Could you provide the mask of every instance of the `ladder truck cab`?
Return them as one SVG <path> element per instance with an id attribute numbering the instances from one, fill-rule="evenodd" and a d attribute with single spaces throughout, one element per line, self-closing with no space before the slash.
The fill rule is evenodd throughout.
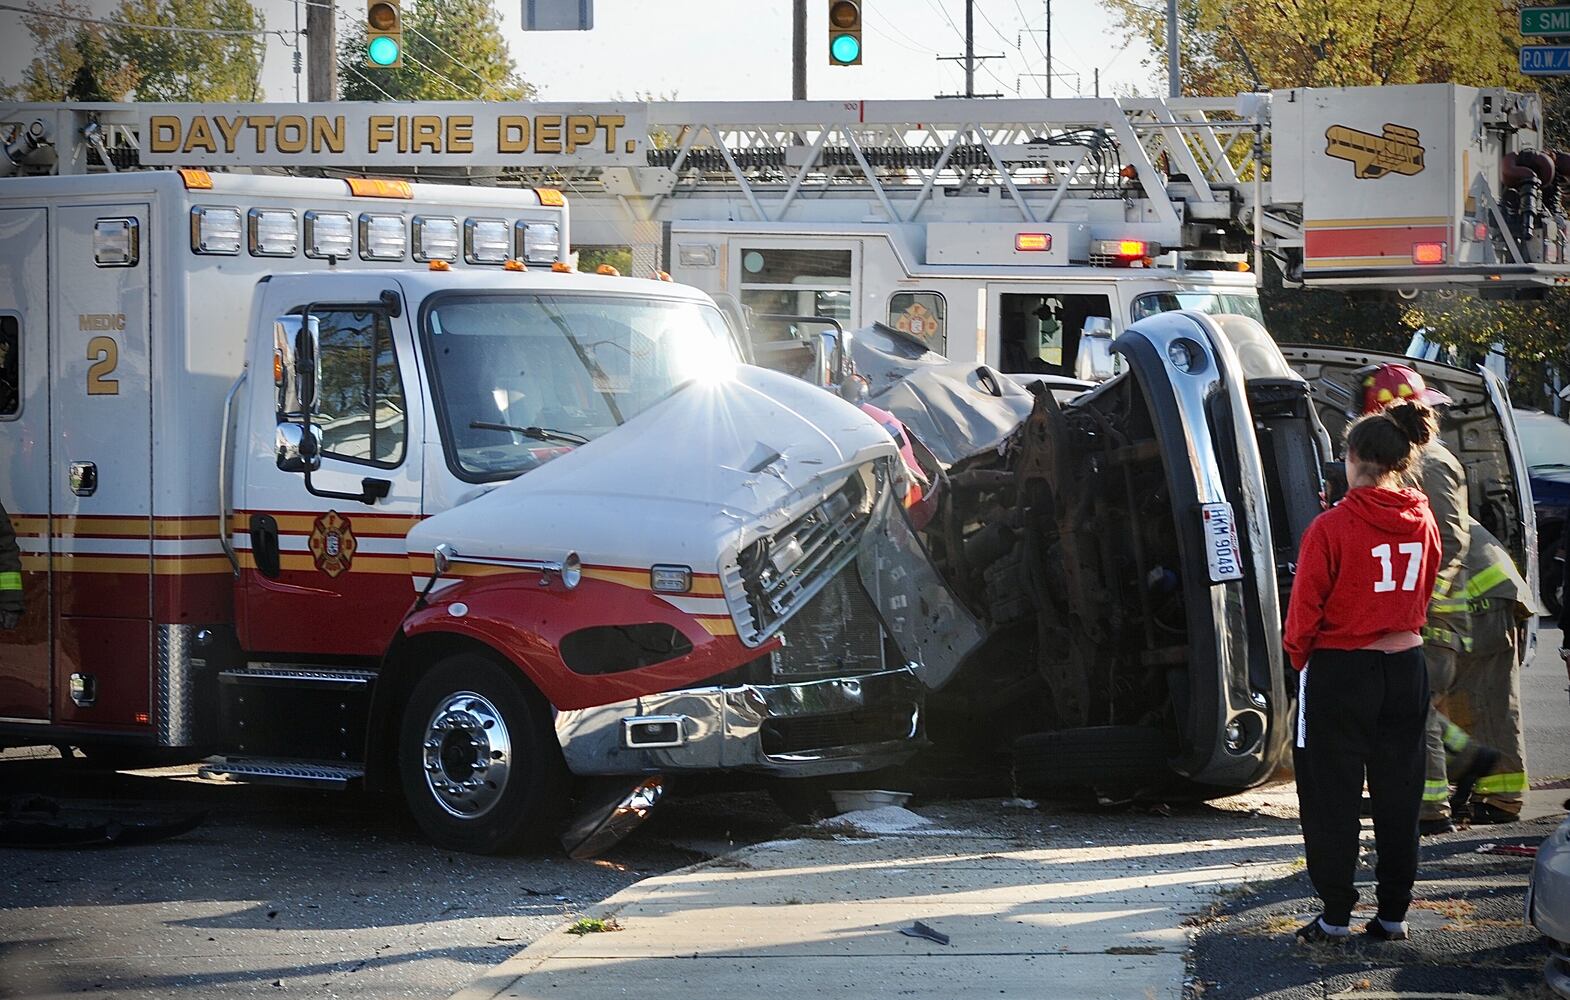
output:
<path id="1" fill-rule="evenodd" d="M 648 810 L 666 773 L 739 769 L 770 775 L 826 775 L 898 763 L 923 742 L 923 697 L 980 637 L 896 515 L 907 477 L 889 435 L 850 404 L 784 375 L 739 364 L 735 339 L 709 296 L 674 283 L 571 272 L 568 211 L 558 192 L 146 169 L 0 180 L 0 377 L 15 391 L 0 418 L 0 494 L 22 544 L 27 612 L 18 630 L 0 633 L 0 745 L 67 744 L 111 765 L 210 756 L 204 774 L 332 788 L 368 780 L 401 788 L 424 831 L 447 847 L 488 852 L 557 830 L 573 794 L 586 808 L 571 845 L 591 850 Z"/>
<path id="2" fill-rule="evenodd" d="M 1368 88 L 1301 88 L 1232 97 L 951 101 L 650 103 L 647 162 L 637 166 L 574 164 L 567 172 L 574 189 L 577 245 L 630 246 L 636 258 L 758 314 L 823 317 L 851 330 L 878 322 L 911 334 L 939 354 L 1012 372 L 1073 376 L 1097 371 L 1108 341 L 1142 318 L 1177 309 L 1262 318 L 1255 288 L 1267 253 L 1291 285 L 1408 296 L 1428 288 L 1530 298 L 1570 282 L 1566 212 L 1570 155 L 1545 148 L 1540 101 L 1535 95 L 1443 84 Z M 756 336 L 766 345 L 801 339 L 804 324 L 761 320 Z"/>

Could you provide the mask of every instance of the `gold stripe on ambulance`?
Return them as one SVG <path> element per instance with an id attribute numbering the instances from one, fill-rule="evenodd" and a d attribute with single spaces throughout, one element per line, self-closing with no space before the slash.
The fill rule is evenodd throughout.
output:
<path id="1" fill-rule="evenodd" d="M 1448 226 L 1452 219 L 1442 217 L 1418 217 L 1402 218 L 1398 217 L 1353 219 L 1332 219 L 1310 220 L 1304 223 L 1304 229 L 1346 229 L 1369 228 L 1393 228 L 1423 226 Z"/>

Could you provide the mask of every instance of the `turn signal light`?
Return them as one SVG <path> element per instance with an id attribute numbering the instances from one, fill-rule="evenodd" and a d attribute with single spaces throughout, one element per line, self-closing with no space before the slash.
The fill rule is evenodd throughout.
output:
<path id="1" fill-rule="evenodd" d="M 1016 251 L 1024 252 L 1047 251 L 1051 250 L 1051 235 L 1044 233 L 1021 233 L 1016 235 L 1015 246 Z"/>
<path id="2" fill-rule="evenodd" d="M 1412 248 L 1412 260 L 1415 265 L 1433 265 L 1445 263 L 1446 245 L 1442 242 L 1415 243 Z"/>

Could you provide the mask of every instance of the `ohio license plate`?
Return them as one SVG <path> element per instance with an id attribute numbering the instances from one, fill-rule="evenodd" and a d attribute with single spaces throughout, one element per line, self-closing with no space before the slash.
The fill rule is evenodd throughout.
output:
<path id="1" fill-rule="evenodd" d="M 1226 502 L 1202 504 L 1201 511 L 1210 580 L 1216 582 L 1243 579 L 1243 570 L 1239 544 L 1232 507 Z"/>

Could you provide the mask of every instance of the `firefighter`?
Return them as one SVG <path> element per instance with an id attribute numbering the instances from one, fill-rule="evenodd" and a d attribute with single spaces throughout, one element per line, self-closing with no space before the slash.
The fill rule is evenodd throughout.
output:
<path id="1" fill-rule="evenodd" d="M 13 527 L 4 507 L 0 504 L 0 630 L 8 630 L 16 628 L 25 609 L 21 578 L 21 559 Z"/>
<path id="2" fill-rule="evenodd" d="M 1473 522 L 1466 564 L 1466 593 L 1469 617 L 1466 649 L 1457 657 L 1455 683 L 1445 700 L 1451 718 L 1477 741 L 1493 749 L 1489 765 L 1464 781 L 1459 779 L 1450 804 L 1454 818 L 1469 818 L 1475 823 L 1506 823 L 1518 819 L 1527 787 L 1524 738 L 1519 697 L 1519 625 L 1533 613 L 1529 589 L 1507 550 L 1480 524 Z"/>
<path id="3" fill-rule="evenodd" d="M 1469 618 L 1466 594 L 1466 562 L 1472 527 L 1465 471 L 1456 457 L 1440 442 L 1436 422 L 1405 478 L 1406 484 L 1420 489 L 1427 498 L 1439 532 L 1442 556 L 1422 635 L 1432 706 L 1425 730 L 1426 768 L 1420 829 L 1425 835 L 1452 831 L 1450 774 L 1454 773 L 1459 787 L 1466 787 L 1495 765 L 1497 753 L 1453 722 L 1441 710 L 1444 698 L 1455 689 L 1458 658 L 1468 640 Z M 1420 374 L 1406 365 L 1386 362 L 1364 373 L 1363 413 L 1377 412 L 1398 401 L 1412 399 L 1434 407 L 1449 405 L 1449 397 L 1427 387 Z"/>
<path id="4" fill-rule="evenodd" d="M 1285 628 L 1285 647 L 1299 675 L 1298 724 L 1294 756 L 1307 868 L 1325 911 L 1296 933 L 1307 942 L 1346 940 L 1358 895 L 1354 882 L 1360 839 L 1359 801 L 1365 778 L 1370 792 L 1378 856 L 1377 912 L 1363 932 L 1374 940 L 1402 940 L 1408 935 L 1405 921 L 1418 862 L 1418 818 L 1423 799 L 1424 731 L 1431 706 L 1421 633 L 1441 554 L 1437 528 L 1421 491 L 1403 486 L 1401 477 L 1434 430 L 1429 408 L 1414 401 L 1404 401 L 1361 417 L 1351 427 L 1347 440 L 1348 495 L 1313 521 L 1304 535 Z"/>

